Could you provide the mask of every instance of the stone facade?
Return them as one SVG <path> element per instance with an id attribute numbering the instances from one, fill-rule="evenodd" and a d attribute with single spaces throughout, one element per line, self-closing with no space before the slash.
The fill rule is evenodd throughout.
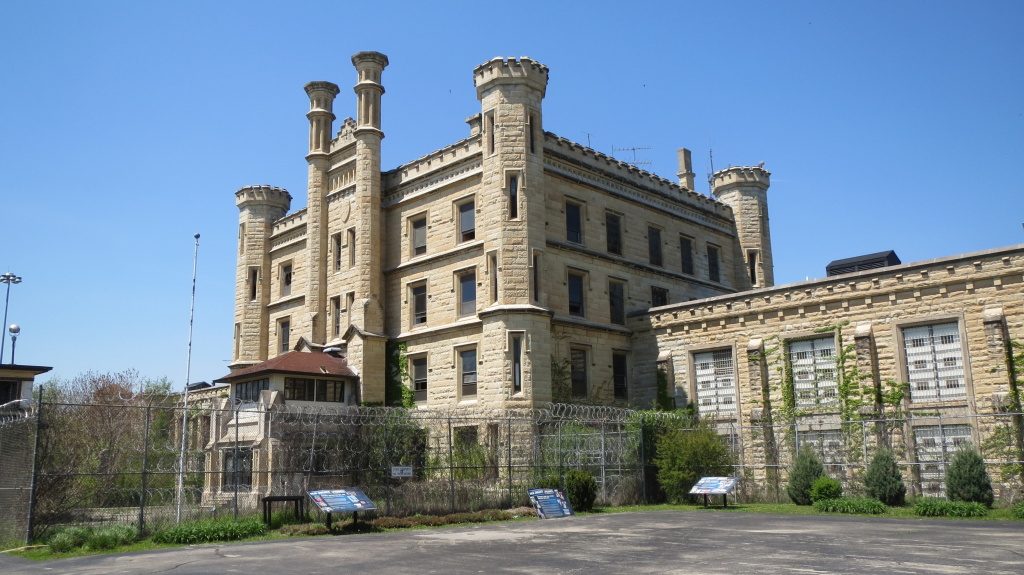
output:
<path id="1" fill-rule="evenodd" d="M 553 400 L 626 406 L 650 404 L 655 386 L 642 384 L 637 348 L 625 316 L 654 306 L 733 293 L 773 283 L 766 197 L 770 173 L 760 167 L 731 168 L 713 175 L 717 199 L 695 193 L 689 151 L 680 150 L 679 183 L 668 181 L 543 130 L 543 104 L 549 69 L 530 58 L 489 60 L 472 71 L 481 111 L 468 119 L 469 137 L 384 173 L 380 166 L 382 73 L 389 61 L 382 53 L 362 52 L 351 58 L 357 72 L 357 116 L 334 126 L 333 101 L 340 88 L 326 81 L 306 85 L 310 101 L 308 207 L 290 214 L 289 192 L 269 186 L 245 187 L 235 193 L 240 215 L 233 369 L 246 367 L 294 349 L 343 348 L 349 367 L 360 376 L 359 401 L 371 403 L 384 401 L 385 344 L 404 343 L 419 406 L 528 407 Z"/>
<path id="2" fill-rule="evenodd" d="M 665 369 L 679 405 L 692 404 L 701 418 L 741 431 L 739 451 L 747 465 L 765 465 L 765 426 L 794 423 L 816 429 L 815 433 L 839 432 L 841 421 L 890 417 L 896 412 L 908 422 L 894 429 L 905 449 L 901 460 L 920 465 L 907 470 L 912 475 L 926 473 L 929 468 L 916 460 L 929 446 L 949 451 L 962 440 L 985 447 L 997 426 L 1011 421 L 1001 414 L 1020 410 L 1013 402 L 1013 381 L 1007 364 L 1008 341 L 1024 342 L 1024 245 L 828 277 L 824 279 L 764 288 L 663 307 L 631 317 L 635 364 Z M 945 424 L 941 434 L 953 443 L 927 444 L 921 439 Z M 925 493 L 941 494 L 938 478 L 933 483 L 914 477 Z M 902 393 L 902 400 L 886 406 L 878 399 L 894 392 Z"/>

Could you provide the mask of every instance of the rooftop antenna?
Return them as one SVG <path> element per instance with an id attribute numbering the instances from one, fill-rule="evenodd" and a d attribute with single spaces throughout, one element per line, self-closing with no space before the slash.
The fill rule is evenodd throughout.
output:
<path id="1" fill-rule="evenodd" d="M 709 170 L 707 176 L 709 187 L 709 195 L 713 195 L 713 174 L 715 173 L 714 169 L 713 160 L 713 153 L 712 138 L 709 132 Z"/>
<path id="2" fill-rule="evenodd" d="M 644 146 L 646 147 L 630 147 L 618 148 L 612 147 L 613 153 L 617 151 L 628 151 L 632 152 L 632 161 L 627 161 L 627 163 L 635 167 L 641 165 L 649 165 L 653 162 L 647 161 L 641 161 L 637 160 L 636 154 L 637 150 L 649 150 L 652 148 Z"/>
<path id="3" fill-rule="evenodd" d="M 591 136 L 594 134 L 584 131 L 580 131 L 583 133 L 587 136 L 587 139 L 588 143 L 587 147 L 592 149 L 591 140 Z"/>

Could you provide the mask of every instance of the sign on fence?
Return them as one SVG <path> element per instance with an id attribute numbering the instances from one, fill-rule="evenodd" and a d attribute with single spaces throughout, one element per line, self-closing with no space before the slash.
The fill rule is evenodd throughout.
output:
<path id="1" fill-rule="evenodd" d="M 569 502 L 562 489 L 558 488 L 538 488 L 528 490 L 529 497 L 535 508 L 539 518 L 543 519 L 565 517 L 574 515 L 573 511 Z"/>
<path id="2" fill-rule="evenodd" d="M 391 466 L 391 478 L 411 478 L 413 475 L 413 466 Z"/>

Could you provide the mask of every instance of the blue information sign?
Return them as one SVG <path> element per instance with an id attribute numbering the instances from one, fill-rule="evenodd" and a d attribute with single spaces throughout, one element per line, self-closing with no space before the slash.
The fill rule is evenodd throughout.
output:
<path id="1" fill-rule="evenodd" d="M 537 488 L 539 489 L 529 489 L 528 494 L 537 512 L 539 518 L 544 519 L 570 516 L 574 515 L 573 511 L 569 502 L 562 489 L 558 488 Z"/>
<path id="2" fill-rule="evenodd" d="M 738 478 L 734 477 L 703 477 L 693 486 L 689 492 L 691 494 L 720 494 L 724 495 L 732 491 L 737 484 Z"/>
<path id="3" fill-rule="evenodd" d="M 359 489 L 333 489 L 325 490 L 306 491 L 317 507 L 322 511 L 329 514 L 334 513 L 356 512 L 377 509 L 376 505 Z"/>

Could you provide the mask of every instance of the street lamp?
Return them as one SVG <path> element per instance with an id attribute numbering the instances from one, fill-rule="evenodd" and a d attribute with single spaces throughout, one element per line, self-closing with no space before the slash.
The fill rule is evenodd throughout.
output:
<path id="1" fill-rule="evenodd" d="M 15 351 L 17 338 L 20 332 L 20 326 L 17 324 L 11 324 L 8 329 L 11 336 L 12 342 L 12 354 L 10 364 L 14 364 Z"/>
<path id="2" fill-rule="evenodd" d="M 7 273 L 0 275 L 0 283 L 3 283 L 7 285 L 5 302 L 5 307 L 3 323 L 0 326 L 7 325 L 7 316 L 9 300 L 10 288 L 11 284 L 16 284 L 21 283 L 22 278 L 13 274 L 14 273 L 7 272 Z M 0 365 L 2 363 L 5 338 L 0 337 Z"/>

